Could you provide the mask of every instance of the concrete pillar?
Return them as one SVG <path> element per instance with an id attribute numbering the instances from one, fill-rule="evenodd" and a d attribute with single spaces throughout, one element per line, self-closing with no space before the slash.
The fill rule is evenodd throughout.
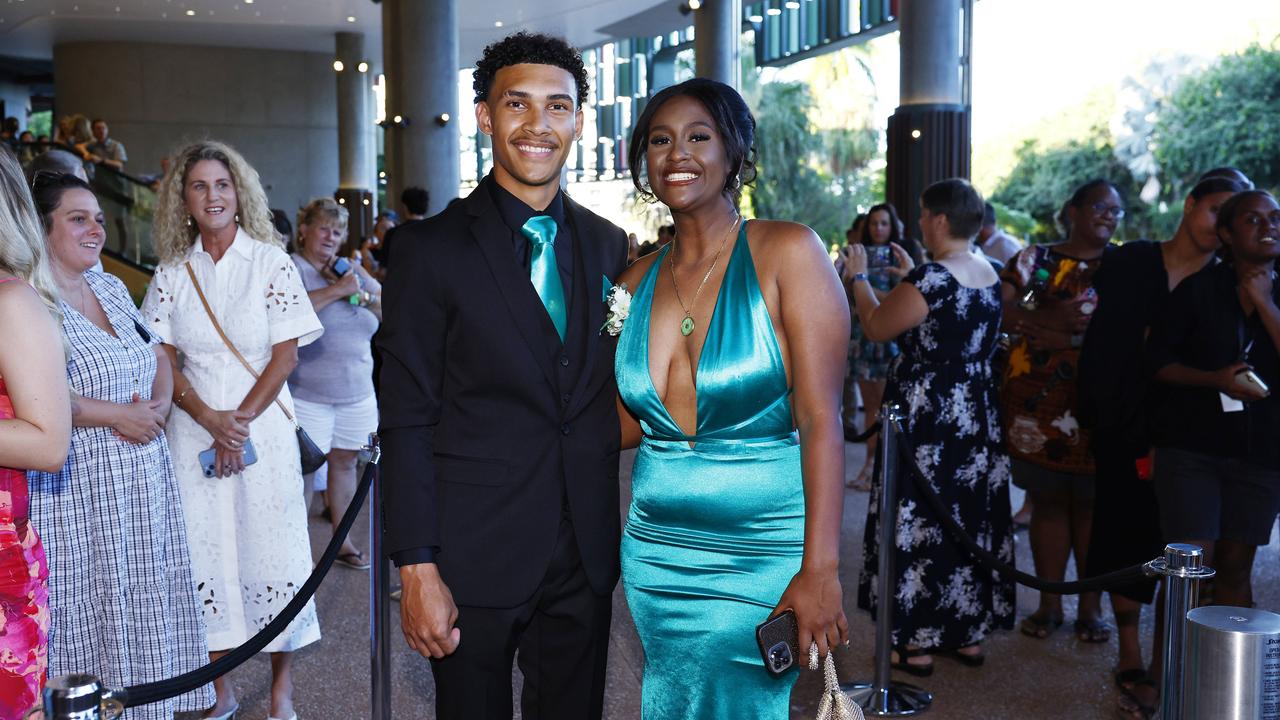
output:
<path id="1" fill-rule="evenodd" d="M 960 14 L 961 0 L 908 0 L 900 3 L 900 105 L 889 119 L 887 134 L 886 198 L 899 210 L 908 235 L 920 239 L 918 199 L 924 188 L 936 181 L 952 177 L 969 177 L 971 165 L 971 110 L 963 104 L 961 87 Z"/>
<path id="2" fill-rule="evenodd" d="M 336 60 L 343 64 L 343 70 L 335 73 L 337 81 L 339 175 L 339 188 L 370 190 L 375 186 L 368 170 L 372 165 L 371 155 L 373 150 L 371 79 L 368 60 L 364 55 L 364 36 L 358 33 L 341 32 L 336 34 Z M 359 71 L 360 63 L 365 63 L 365 72 Z"/>
<path id="3" fill-rule="evenodd" d="M 900 104 L 904 106 L 928 104 L 961 104 L 960 61 L 960 3 L 956 0 L 910 0 L 900 3 Z"/>
<path id="4" fill-rule="evenodd" d="M 388 129 L 388 138 L 395 137 L 395 148 L 389 142 L 388 153 L 394 151 L 398 157 L 396 195 L 387 199 L 397 203 L 400 189 L 415 185 L 425 188 L 430 196 L 429 215 L 440 211 L 458 195 L 460 182 L 460 140 L 458 130 L 458 80 L 459 58 L 458 0 L 384 0 L 384 45 L 388 35 L 395 35 L 390 44 L 394 57 L 388 55 L 389 97 L 396 96 L 395 111 L 389 111 L 390 119 L 400 113 L 405 125 Z M 388 28 L 388 10 L 394 16 Z"/>
<path id="5" fill-rule="evenodd" d="M 387 183 L 385 189 L 385 208 L 399 212 L 399 197 L 403 188 L 399 129 L 392 125 L 392 119 L 403 112 L 399 81 L 404 74 L 400 54 L 400 37 L 397 30 L 400 4 L 399 0 L 385 0 L 381 3 L 382 15 L 383 70 L 385 86 L 385 121 L 383 133 L 384 167 Z"/>
<path id="6" fill-rule="evenodd" d="M 695 72 L 697 76 L 717 80 L 736 88 L 740 87 L 739 47 L 741 30 L 741 8 L 739 0 L 702 0 L 701 5 L 694 13 Z"/>

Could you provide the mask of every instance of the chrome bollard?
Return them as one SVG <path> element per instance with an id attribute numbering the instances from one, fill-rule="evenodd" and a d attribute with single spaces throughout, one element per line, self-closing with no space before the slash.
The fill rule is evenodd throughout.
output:
<path id="1" fill-rule="evenodd" d="M 370 534 L 370 610 L 371 720 L 391 720 L 391 689 L 389 560 L 384 556 L 382 537 L 382 515 L 383 501 L 380 465 L 374 475 L 370 492 L 369 530 Z M 364 448 L 371 453 L 369 462 L 378 465 L 381 458 L 379 439 L 376 433 L 370 433 L 369 444 Z"/>
<path id="2" fill-rule="evenodd" d="M 1203 566 L 1203 550 L 1195 545 L 1175 543 L 1166 546 L 1165 555 L 1146 564 L 1148 574 L 1159 575 L 1165 577 L 1165 633 L 1163 653 L 1164 665 L 1161 692 L 1160 717 L 1164 720 L 1183 720 L 1184 667 L 1187 615 L 1195 606 L 1198 600 L 1199 581 L 1213 576 L 1215 571 Z"/>
<path id="3" fill-rule="evenodd" d="M 871 683 L 859 682 L 843 683 L 840 688 L 869 715 L 885 717 L 905 717 L 918 714 L 928 709 L 933 699 L 931 693 L 914 685 L 891 681 L 891 660 L 894 602 L 893 580 L 895 571 L 893 559 L 896 540 L 898 460 L 897 436 L 901 431 L 900 423 L 905 417 L 897 404 L 886 403 L 881 410 L 881 426 L 878 449 L 880 462 L 881 493 L 879 500 L 880 529 L 877 586 L 877 612 L 874 679 Z"/>
<path id="4" fill-rule="evenodd" d="M 1280 720 L 1280 615 L 1264 610 L 1224 606 L 1210 606 L 1191 610 L 1187 617 L 1183 710 L 1183 720 Z"/>
<path id="5" fill-rule="evenodd" d="M 48 681 L 43 692 L 43 706 L 27 713 L 26 718 L 39 718 L 43 713 L 43 720 L 110 720 L 121 716 L 127 698 L 123 691 L 104 688 L 96 676 L 85 674 L 71 674 L 59 676 Z"/>

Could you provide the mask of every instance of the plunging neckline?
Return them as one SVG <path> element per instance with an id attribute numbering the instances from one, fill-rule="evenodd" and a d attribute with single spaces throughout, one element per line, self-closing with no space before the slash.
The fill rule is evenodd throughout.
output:
<path id="1" fill-rule="evenodd" d="M 649 392 L 652 392 L 672 428 L 676 428 L 683 436 L 691 438 L 697 437 L 701 426 L 701 414 L 699 410 L 700 394 L 698 390 L 698 379 L 703 371 L 703 362 L 707 357 L 707 343 L 712 337 L 724 295 L 724 282 L 733 267 L 733 260 L 737 260 L 737 251 L 740 242 L 746 242 L 746 227 L 750 220 L 742 220 L 742 226 L 733 241 L 733 248 L 724 267 L 724 272 L 721 276 L 721 285 L 716 292 L 716 304 L 712 305 L 712 313 L 707 320 L 707 333 L 703 333 L 703 345 L 698 350 L 698 363 L 690 364 L 694 383 L 694 432 L 687 434 L 667 408 L 667 403 L 658 393 L 658 384 L 653 381 L 653 360 L 649 353 L 649 341 L 653 336 L 653 298 L 658 295 L 658 278 L 662 271 L 662 263 L 671 252 L 671 243 L 664 247 L 649 272 L 655 275 L 653 285 L 649 293 L 649 311 L 650 321 L 645 329 L 643 350 L 645 365 L 645 378 L 649 380 Z M 694 441 L 689 441 L 689 447 L 694 446 Z"/>

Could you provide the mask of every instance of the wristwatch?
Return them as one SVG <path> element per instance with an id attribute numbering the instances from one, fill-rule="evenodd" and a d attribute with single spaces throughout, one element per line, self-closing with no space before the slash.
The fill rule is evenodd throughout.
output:
<path id="1" fill-rule="evenodd" d="M 850 282 L 867 281 L 868 277 L 867 273 L 863 272 L 858 272 L 851 277 Z"/>

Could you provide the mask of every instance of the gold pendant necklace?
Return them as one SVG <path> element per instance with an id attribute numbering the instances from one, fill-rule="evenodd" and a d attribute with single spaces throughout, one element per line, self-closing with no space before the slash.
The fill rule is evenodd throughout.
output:
<path id="1" fill-rule="evenodd" d="M 694 330 L 696 326 L 691 307 L 696 309 L 696 303 L 701 292 L 713 271 L 723 250 L 727 243 L 728 238 L 733 235 L 741 219 L 740 215 L 737 215 L 728 235 L 724 238 L 714 257 L 712 262 L 697 289 L 690 306 L 685 306 L 681 297 L 674 268 L 674 260 L 668 263 L 677 300 L 685 314 L 680 324 L 680 331 L 683 336 L 689 336 Z M 676 240 L 672 239 L 672 255 L 674 255 Z"/>

